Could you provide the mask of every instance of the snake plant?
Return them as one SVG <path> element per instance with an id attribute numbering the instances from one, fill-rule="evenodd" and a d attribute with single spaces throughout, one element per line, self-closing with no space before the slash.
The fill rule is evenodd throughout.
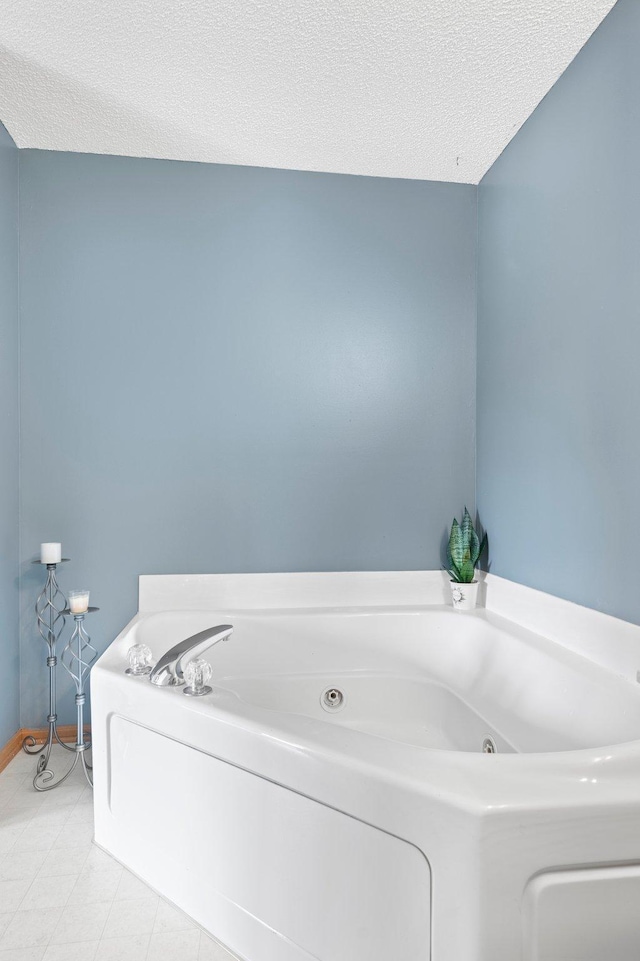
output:
<path id="1" fill-rule="evenodd" d="M 461 525 L 454 517 L 451 529 L 447 551 L 447 571 L 452 581 L 459 583 L 471 583 L 474 579 L 475 570 L 480 556 L 486 546 L 487 538 L 485 533 L 481 540 L 476 532 L 470 514 L 465 506 Z"/>

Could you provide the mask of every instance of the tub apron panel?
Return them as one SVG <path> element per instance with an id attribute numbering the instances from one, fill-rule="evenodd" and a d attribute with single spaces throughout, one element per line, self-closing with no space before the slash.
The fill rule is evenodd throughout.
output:
<path id="1" fill-rule="evenodd" d="M 168 897 L 231 949 L 251 961 L 387 961 L 429 961 L 431 880 L 428 862 L 415 846 L 311 799 L 115 715 L 110 720 L 109 827 L 95 838 L 141 877 Z M 163 802 L 155 805 L 147 800 L 155 796 Z"/>

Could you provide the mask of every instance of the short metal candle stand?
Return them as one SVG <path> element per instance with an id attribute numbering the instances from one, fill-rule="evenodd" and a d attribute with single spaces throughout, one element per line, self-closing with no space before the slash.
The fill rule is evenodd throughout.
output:
<path id="1" fill-rule="evenodd" d="M 39 790 L 46 790 L 56 786 L 67 779 L 80 761 L 89 785 L 93 787 L 92 774 L 92 766 L 87 762 L 86 753 L 91 747 L 91 741 L 85 738 L 84 723 L 84 712 L 86 700 L 85 683 L 89 675 L 91 667 L 98 655 L 97 651 L 91 644 L 91 640 L 84 628 L 84 621 L 87 614 L 99 611 L 98 607 L 89 607 L 85 612 L 74 612 L 66 608 L 62 614 L 73 616 L 75 623 L 74 630 L 61 655 L 61 663 L 75 683 L 76 687 L 75 699 L 77 722 L 76 743 L 70 748 L 76 753 L 72 765 L 63 777 L 51 785 L 38 787 Z"/>
<path id="2" fill-rule="evenodd" d="M 39 771 L 34 780 L 34 787 L 40 791 L 50 790 L 62 784 L 72 773 L 80 761 L 88 783 L 93 787 L 92 774 L 92 767 L 86 759 L 86 753 L 91 749 L 91 741 L 85 737 L 84 726 L 84 712 L 86 700 L 85 686 L 91 667 L 97 656 L 97 651 L 91 644 L 91 640 L 84 628 L 84 620 L 87 614 L 100 610 L 96 607 L 89 607 L 87 611 L 76 613 L 67 608 L 62 611 L 63 616 L 73 616 L 75 623 L 74 631 L 63 650 L 60 659 L 63 666 L 75 683 L 76 689 L 75 701 L 77 716 L 76 743 L 67 747 L 75 756 L 69 769 L 62 777 L 54 781 L 54 772 L 47 768 Z"/>
<path id="3" fill-rule="evenodd" d="M 56 644 L 65 625 L 64 610 L 67 604 L 66 598 L 58 586 L 56 575 L 57 563 L 46 563 L 47 573 L 47 581 L 35 604 L 38 631 L 47 645 L 48 653 L 46 662 L 49 673 L 49 712 L 47 717 L 48 729 L 46 741 L 41 746 L 31 734 L 25 737 L 22 743 L 23 750 L 30 755 L 39 755 L 34 783 L 37 789 L 36 782 L 48 768 L 54 738 L 65 750 L 74 751 L 73 747 L 66 744 L 61 740 L 57 726 L 56 683 L 56 667 L 57 663 Z M 52 772 L 45 780 L 53 778 Z M 61 562 L 67 562 L 69 558 L 63 558 Z M 32 563 L 43 563 L 37 560 Z"/>

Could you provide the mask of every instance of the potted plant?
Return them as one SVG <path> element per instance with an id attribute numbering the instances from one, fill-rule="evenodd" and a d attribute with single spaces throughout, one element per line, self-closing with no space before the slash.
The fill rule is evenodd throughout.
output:
<path id="1" fill-rule="evenodd" d="M 478 561 L 487 543 L 486 532 L 481 540 L 475 529 L 470 514 L 465 506 L 462 522 L 460 525 L 455 517 L 453 521 L 447 548 L 447 571 L 450 577 L 453 606 L 455 610 L 466 611 L 475 609 L 477 601 L 478 583 L 475 574 Z"/>

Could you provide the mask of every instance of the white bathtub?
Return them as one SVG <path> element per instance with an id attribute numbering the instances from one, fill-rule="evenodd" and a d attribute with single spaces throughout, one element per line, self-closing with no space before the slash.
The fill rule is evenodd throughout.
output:
<path id="1" fill-rule="evenodd" d="M 488 610 L 462 615 L 444 607 L 440 575 L 266 575 L 142 579 L 140 612 L 104 654 L 92 674 L 96 841 L 247 961 L 600 961 L 638 961 L 640 939 L 640 687 L 630 679 Z M 146 642 L 157 658 L 179 640 L 217 623 L 233 623 L 233 637 L 211 649 L 214 693 L 197 700 L 124 674 L 128 646 Z M 606 625 L 617 657 L 640 660 L 640 630 L 593 614 L 592 633 Z M 324 710 L 320 697 L 328 688 L 339 689 L 345 700 L 337 712 Z M 606 650 L 584 630 L 585 646 Z M 498 753 L 481 753 L 490 738 Z"/>

